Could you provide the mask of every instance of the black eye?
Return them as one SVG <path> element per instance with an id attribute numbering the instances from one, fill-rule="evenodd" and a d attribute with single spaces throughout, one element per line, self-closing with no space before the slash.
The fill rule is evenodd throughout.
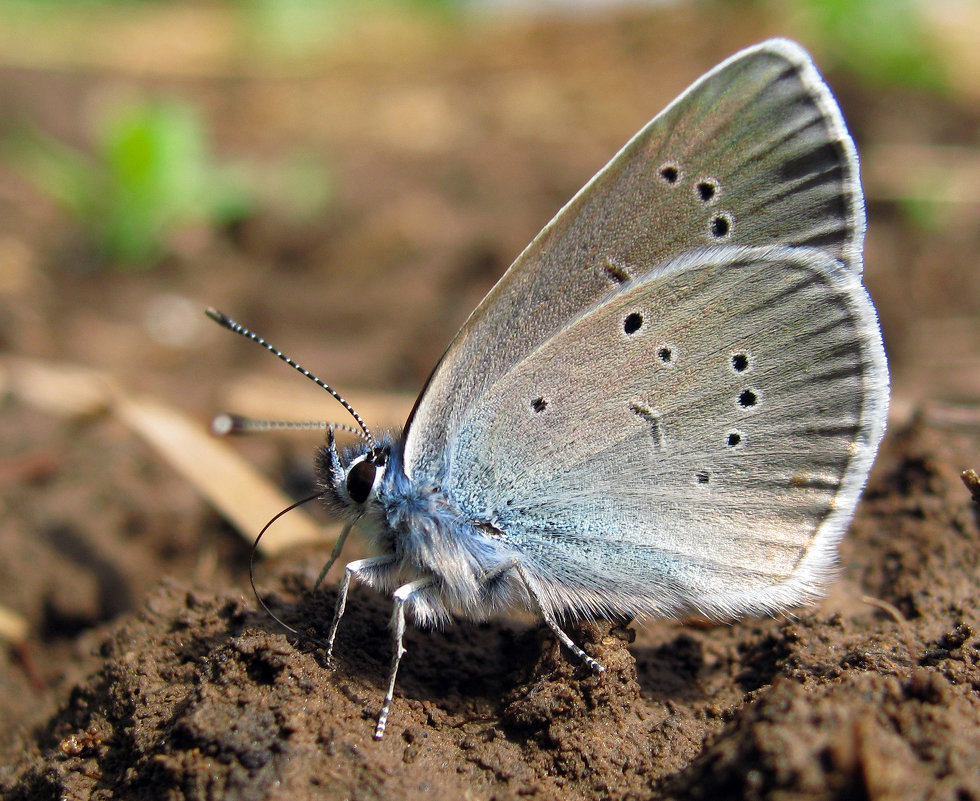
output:
<path id="1" fill-rule="evenodd" d="M 346 487 L 348 495 L 357 503 L 364 503 L 368 498 L 373 487 L 377 471 L 377 465 L 368 458 L 352 467 L 348 473 L 346 480 Z"/>

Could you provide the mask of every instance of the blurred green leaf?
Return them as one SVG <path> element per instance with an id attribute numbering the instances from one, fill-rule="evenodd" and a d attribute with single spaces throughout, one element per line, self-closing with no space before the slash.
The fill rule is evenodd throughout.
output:
<path id="1" fill-rule="evenodd" d="M 316 52 L 336 33 L 339 21 L 338 17 L 348 4 L 344 2 L 328 2 L 309 0 L 242 0 L 241 9 L 243 13 L 242 20 L 247 41 L 251 47 L 256 47 L 272 55 L 293 59 L 302 58 Z"/>
<path id="2" fill-rule="evenodd" d="M 94 155 L 87 155 L 31 127 L 4 142 L 5 158 L 76 218 L 106 264 L 127 269 L 152 266 L 173 247 L 179 232 L 186 228 L 218 229 L 252 215 L 262 205 L 271 206 L 291 218 L 306 219 L 320 212 L 330 199 L 329 173 L 319 161 L 305 156 L 296 161 L 286 158 L 282 164 L 260 165 L 247 161 L 218 163 L 210 152 L 207 132 L 196 110 L 185 102 L 141 99 L 117 107 L 99 121 L 93 133 Z"/>
<path id="3" fill-rule="evenodd" d="M 201 122 L 188 106 L 172 102 L 149 102 L 130 105 L 118 110 L 106 119 L 97 135 L 99 162 L 104 169 L 102 177 L 106 184 L 101 201 L 94 199 L 95 207 L 103 205 L 105 225 L 102 237 L 110 255 L 127 262 L 143 261 L 159 255 L 169 230 L 182 224 L 200 221 L 213 221 L 208 201 L 208 190 L 216 176 L 207 159 L 205 135 Z"/>
<path id="4" fill-rule="evenodd" d="M 925 25 L 921 0 L 795 0 L 795 4 L 804 17 L 803 28 L 823 40 L 824 47 L 838 58 L 842 66 L 864 81 L 884 85 L 905 85 L 933 91 L 944 91 L 946 87 L 945 75 L 936 53 L 923 33 Z"/>
<path id="5" fill-rule="evenodd" d="M 462 14 L 468 4 L 467 0 L 240 0 L 244 36 L 250 47 L 257 47 L 275 57 L 296 60 L 309 56 L 329 45 L 333 38 L 344 34 L 345 24 L 358 15 L 376 13 L 405 12 L 450 20 Z"/>

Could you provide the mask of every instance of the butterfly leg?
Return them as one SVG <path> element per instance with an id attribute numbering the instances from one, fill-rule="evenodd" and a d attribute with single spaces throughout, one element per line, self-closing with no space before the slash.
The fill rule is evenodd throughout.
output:
<path id="1" fill-rule="evenodd" d="M 430 586 L 435 582 L 430 578 L 423 578 L 401 586 L 393 593 L 394 607 L 392 619 L 393 639 L 393 657 L 390 669 L 388 687 L 379 716 L 374 736 L 375 740 L 380 740 L 384 734 L 393 696 L 396 678 L 401 658 L 405 651 L 403 644 L 403 639 L 405 631 L 405 603 L 417 593 Z"/>
<path id="2" fill-rule="evenodd" d="M 599 662 L 584 652 L 560 627 L 552 615 L 547 611 L 539 594 L 522 566 L 515 559 L 514 568 L 521 578 L 528 593 L 534 600 L 543 619 L 558 639 L 562 643 L 579 659 L 595 672 L 602 673 L 606 668 Z"/>
<path id="3" fill-rule="evenodd" d="M 355 522 L 348 522 L 343 527 L 332 551 L 330 558 L 322 569 L 313 587 L 313 592 L 315 593 L 325 578 L 330 569 L 339 557 L 344 546 L 347 538 Z"/>
<path id="4" fill-rule="evenodd" d="M 339 624 L 345 610 L 351 580 L 355 575 L 365 581 L 365 576 L 372 571 L 389 567 L 396 562 L 395 556 L 386 555 L 357 560 L 350 563 L 346 566 L 344 574 L 340 584 L 332 622 L 327 641 L 326 658 L 328 665 L 332 663 L 332 652 Z M 367 579 L 365 583 L 372 584 Z"/>

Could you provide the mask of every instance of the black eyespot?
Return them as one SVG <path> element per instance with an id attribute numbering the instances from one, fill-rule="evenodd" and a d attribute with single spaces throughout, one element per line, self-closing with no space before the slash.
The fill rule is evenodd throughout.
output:
<path id="1" fill-rule="evenodd" d="M 724 215 L 718 215 L 710 222 L 710 231 L 715 238 L 724 238 L 730 233 L 731 223 L 729 218 Z"/>
<path id="2" fill-rule="evenodd" d="M 736 431 L 733 431 L 728 434 L 727 439 L 727 443 L 728 447 L 733 448 L 737 447 L 742 441 L 742 437 L 740 433 Z"/>
<path id="3" fill-rule="evenodd" d="M 733 369 L 737 372 L 743 372 L 747 370 L 749 365 L 749 359 L 747 354 L 742 353 L 733 354 L 731 362 Z"/>
<path id="4" fill-rule="evenodd" d="M 547 408 L 548 402 L 542 397 L 538 397 L 531 402 L 531 406 L 533 410 L 537 413 L 543 412 Z"/>
<path id="5" fill-rule="evenodd" d="M 354 465 L 349 471 L 346 480 L 346 487 L 349 497 L 357 503 L 364 503 L 368 498 L 373 487 L 377 471 L 377 465 L 368 458 Z"/>
<path id="6" fill-rule="evenodd" d="M 710 479 L 710 474 L 706 471 L 702 471 L 695 474 L 696 479 L 699 484 L 705 484 L 709 483 Z"/>
<path id="7" fill-rule="evenodd" d="M 661 177 L 667 184 L 675 184 L 679 178 L 679 171 L 677 167 L 673 165 L 668 164 L 661 167 L 660 172 Z"/>
<path id="8" fill-rule="evenodd" d="M 628 314 L 624 321 L 624 331 L 630 336 L 640 329 L 643 323 L 643 317 L 638 313 L 635 312 Z"/>
<path id="9" fill-rule="evenodd" d="M 657 354 L 659 359 L 664 363 L 668 363 L 672 362 L 673 358 L 672 350 L 669 347 L 665 346 L 659 349 Z"/>
<path id="10" fill-rule="evenodd" d="M 702 202 L 707 203 L 711 201 L 715 197 L 717 190 L 717 186 L 715 183 L 708 181 L 702 181 L 697 184 L 697 189 L 698 195 Z"/>
<path id="11" fill-rule="evenodd" d="M 741 392 L 738 399 L 738 404 L 744 408 L 749 408 L 755 406 L 758 401 L 758 396 L 752 389 L 746 389 Z"/>

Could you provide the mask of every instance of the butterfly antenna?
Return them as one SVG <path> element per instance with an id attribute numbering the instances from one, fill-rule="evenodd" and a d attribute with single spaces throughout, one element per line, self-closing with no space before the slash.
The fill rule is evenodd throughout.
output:
<path id="1" fill-rule="evenodd" d="M 377 442 L 361 417 L 345 399 L 331 387 L 266 341 L 265 339 L 213 307 L 205 309 L 205 314 L 211 319 L 226 328 L 255 342 L 269 351 L 281 360 L 305 376 L 330 394 L 347 410 L 357 423 L 365 439 L 372 450 L 377 451 Z"/>
<path id="2" fill-rule="evenodd" d="M 231 413 L 220 413 L 213 418 L 211 425 L 211 432 L 217 436 L 224 436 L 280 430 L 321 430 L 326 429 L 332 431 L 342 430 L 363 437 L 361 429 L 348 425 L 322 421 L 296 421 L 255 419 Z"/>

